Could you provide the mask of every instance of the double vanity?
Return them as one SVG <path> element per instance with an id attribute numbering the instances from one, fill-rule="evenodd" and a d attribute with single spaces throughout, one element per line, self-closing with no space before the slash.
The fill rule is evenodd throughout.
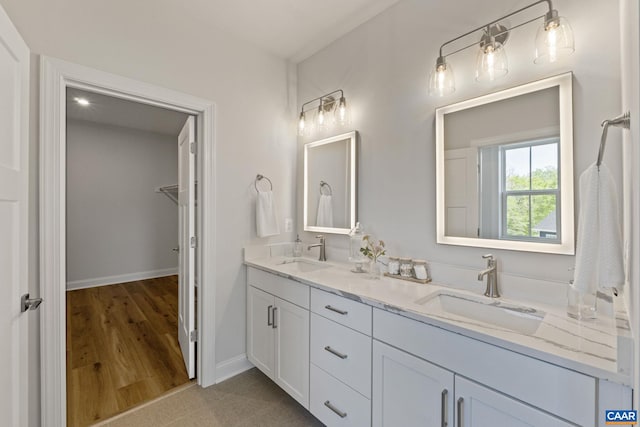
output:
<path id="1" fill-rule="evenodd" d="M 270 255 L 268 248 L 261 251 L 247 251 L 247 354 L 250 361 L 327 426 L 525 426 L 604 426 L 604 410 L 631 407 L 631 363 L 629 356 L 630 331 L 624 314 L 583 322 L 568 317 L 561 306 L 522 303 L 504 298 L 489 298 L 483 295 L 484 285 L 472 291 L 433 284 L 424 285 L 387 278 L 375 281 L 351 272 L 347 264 Z"/>
<path id="2" fill-rule="evenodd" d="M 387 277 L 375 281 L 351 272 L 347 264 L 286 257 L 276 246 L 246 249 L 247 281 L 247 355 L 249 360 L 327 426 L 546 426 L 605 426 L 605 410 L 632 408 L 633 340 L 621 299 L 599 294 L 598 319 L 580 321 L 567 316 L 567 283 L 558 283 L 504 272 L 498 275 L 496 260 L 487 255 L 487 269 L 471 271 L 465 266 L 444 264 L 449 258 L 431 245 L 419 254 L 441 262 L 432 268 L 434 283 L 424 285 Z M 564 255 L 575 255 L 572 73 L 567 73 L 438 108 L 435 112 L 436 236 L 422 230 L 415 240 L 434 239 L 436 244 L 490 248 L 500 251 Z M 303 160 L 303 231 L 351 235 L 349 256 L 353 262 L 362 250 L 355 239 L 359 137 L 356 131 L 305 144 Z M 324 260 L 324 239 L 318 245 Z"/>

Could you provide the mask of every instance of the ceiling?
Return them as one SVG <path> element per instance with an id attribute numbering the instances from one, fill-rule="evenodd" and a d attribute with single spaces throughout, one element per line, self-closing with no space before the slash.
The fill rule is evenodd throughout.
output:
<path id="1" fill-rule="evenodd" d="M 281 57 L 298 62 L 310 56 L 399 1 L 394 0 L 234 0 L 192 0 L 188 2 L 180 2 L 180 7 L 194 11 L 203 16 L 211 24 L 237 37 L 253 43 Z"/>
<path id="2" fill-rule="evenodd" d="M 146 131 L 177 136 L 182 128 L 188 116 L 187 114 L 149 105 L 73 88 L 67 88 L 67 118 Z M 82 106 L 76 102 L 74 98 L 84 98 L 91 103 L 87 106 Z"/>
<path id="3" fill-rule="evenodd" d="M 252 44 L 283 59 L 300 62 L 388 8 L 400 0 L 190 0 L 186 1 L 158 0 L 0 0 L 0 4 L 6 9 L 24 36 L 30 34 L 29 27 L 33 32 L 42 31 L 55 35 L 70 33 L 80 38 L 72 43 L 83 44 L 108 36 L 115 29 L 124 37 L 148 38 L 153 39 L 159 30 L 165 36 L 173 34 L 180 40 L 191 38 L 195 44 L 206 44 L 209 39 L 221 40 L 226 35 Z"/>

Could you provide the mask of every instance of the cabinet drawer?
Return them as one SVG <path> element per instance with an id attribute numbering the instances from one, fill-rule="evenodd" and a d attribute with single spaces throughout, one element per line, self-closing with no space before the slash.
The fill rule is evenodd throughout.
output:
<path id="1" fill-rule="evenodd" d="M 313 364 L 311 364 L 310 371 L 310 381 L 311 385 L 310 394 L 310 412 L 328 427 L 335 426 L 355 426 L 359 427 L 371 425 L 371 405 L 369 400 Z"/>
<path id="2" fill-rule="evenodd" d="M 560 417 L 583 426 L 594 426 L 596 409 L 596 384 L 594 378 L 502 348 L 381 310 L 374 311 L 374 338 L 389 344 L 482 384 Z"/>
<path id="3" fill-rule="evenodd" d="M 370 399 L 371 387 L 371 350 L 372 338 L 356 331 L 343 326 L 316 314 L 312 312 L 311 319 L 311 362 Z"/>
<path id="4" fill-rule="evenodd" d="M 282 299 L 307 309 L 309 308 L 309 286 L 283 277 L 254 268 L 248 266 L 247 271 L 247 284 L 263 290 Z"/>
<path id="5" fill-rule="evenodd" d="M 332 320 L 370 336 L 372 329 L 372 309 L 370 306 L 333 294 L 313 288 L 311 290 L 311 311 Z"/>

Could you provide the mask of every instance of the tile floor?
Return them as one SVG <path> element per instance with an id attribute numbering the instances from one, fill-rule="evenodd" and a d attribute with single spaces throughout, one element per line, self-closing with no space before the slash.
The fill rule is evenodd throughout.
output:
<path id="1" fill-rule="evenodd" d="M 179 427 L 204 426 L 219 427 L 263 426 L 286 427 L 319 426 L 323 425 L 294 400 L 258 370 L 255 368 L 214 386 L 204 389 L 196 385 L 189 385 L 172 394 L 99 424 L 104 427 Z"/>

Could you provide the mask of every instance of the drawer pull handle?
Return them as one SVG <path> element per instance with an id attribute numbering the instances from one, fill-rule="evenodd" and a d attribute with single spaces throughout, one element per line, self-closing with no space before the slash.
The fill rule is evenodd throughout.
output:
<path id="1" fill-rule="evenodd" d="M 345 418 L 347 415 L 347 413 L 342 411 L 337 408 L 328 400 L 324 402 L 324 405 L 332 411 L 342 418 Z"/>
<path id="2" fill-rule="evenodd" d="M 276 312 L 278 308 L 277 307 L 273 307 L 272 312 L 272 328 L 274 328 L 274 329 L 278 327 L 276 322 L 277 316 L 276 317 Z"/>
<path id="3" fill-rule="evenodd" d="M 461 396 L 457 401 L 457 427 L 462 427 L 463 423 L 462 416 L 462 411 L 464 399 Z"/>
<path id="4" fill-rule="evenodd" d="M 273 322 L 272 321 L 272 317 L 271 317 L 273 305 L 269 305 L 267 308 L 267 316 L 268 326 L 272 326 Z"/>
<path id="5" fill-rule="evenodd" d="M 326 309 L 337 313 L 343 315 L 347 315 L 348 313 L 348 311 L 341 310 L 333 307 L 330 305 L 326 305 L 325 307 Z"/>
<path id="6" fill-rule="evenodd" d="M 346 354 L 341 353 L 334 349 L 333 349 L 329 346 L 325 346 L 324 349 L 329 352 L 338 357 L 342 359 L 347 359 L 348 355 Z"/>
<path id="7" fill-rule="evenodd" d="M 446 427 L 448 426 L 447 407 L 447 403 L 448 391 L 449 390 L 445 389 L 442 391 L 441 398 L 442 396 L 441 405 L 441 427 Z"/>

